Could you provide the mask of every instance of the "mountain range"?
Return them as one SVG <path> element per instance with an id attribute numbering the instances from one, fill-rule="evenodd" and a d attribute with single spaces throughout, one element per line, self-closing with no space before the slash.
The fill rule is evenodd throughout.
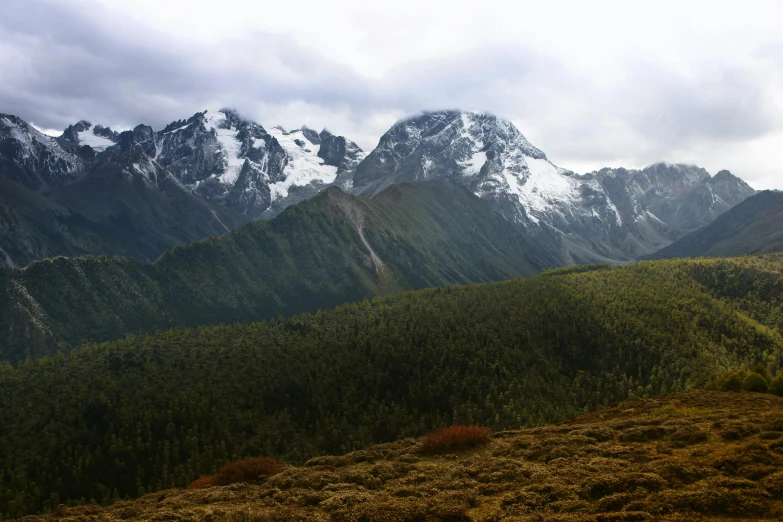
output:
<path id="1" fill-rule="evenodd" d="M 659 163 L 640 170 L 607 169 L 580 175 L 556 166 L 509 121 L 487 114 L 457 111 L 429 112 L 399 121 L 381 137 L 378 146 L 368 154 L 347 138 L 305 127 L 288 131 L 278 127 L 266 129 L 228 109 L 204 112 L 173 122 L 158 132 L 143 124 L 122 133 L 83 121 L 69 127 L 57 138 L 48 137 L 17 117 L 0 114 L 0 253 L 10 266 L 23 266 L 34 260 L 57 255 L 120 254 L 149 263 L 167 248 L 224 233 L 251 219 L 276 217 L 286 207 L 312 197 L 330 186 L 371 198 L 393 184 L 447 178 L 466 187 L 548 252 L 548 256 L 572 263 L 628 261 L 654 252 L 706 224 L 756 191 L 726 170 L 714 175 L 694 166 Z"/>

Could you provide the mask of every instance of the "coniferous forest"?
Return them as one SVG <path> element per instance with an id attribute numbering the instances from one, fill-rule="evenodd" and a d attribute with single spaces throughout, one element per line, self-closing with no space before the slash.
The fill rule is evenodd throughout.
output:
<path id="1" fill-rule="evenodd" d="M 155 263 L 147 264 L 117 256 L 58 257 L 42 260 L 22 269 L 0 268 L 0 299 L 0 360 L 15 361 L 71 349 L 87 342 L 100 342 L 177 327 L 189 327 L 276 318 L 402 291 L 451 284 L 479 283 L 533 275 L 543 269 L 563 265 L 563 260 L 554 259 L 491 208 L 489 204 L 455 183 L 440 180 L 428 183 L 395 185 L 369 201 L 332 188 L 286 211 L 275 220 L 250 222 L 229 234 L 165 251 Z"/>
<path id="2" fill-rule="evenodd" d="M 297 465 L 316 455 L 335 454 L 409 436 L 419 436 L 448 424 L 480 424 L 496 430 L 542 425 L 625 400 L 700 388 L 731 370 L 761 367 L 774 377 L 783 367 L 783 260 L 776 256 L 723 259 L 654 261 L 619 267 L 596 265 L 556 269 L 530 279 L 422 290 L 267 322 L 172 330 L 77 349 L 0 368 L 0 512 L 5 519 L 53 509 L 60 504 L 105 503 L 167 488 L 186 486 L 201 475 L 213 474 L 223 463 L 245 457 L 269 456 Z"/>

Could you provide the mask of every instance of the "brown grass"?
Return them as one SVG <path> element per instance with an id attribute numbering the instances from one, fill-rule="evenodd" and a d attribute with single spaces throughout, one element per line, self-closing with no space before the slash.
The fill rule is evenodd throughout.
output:
<path id="1" fill-rule="evenodd" d="M 133 502 L 118 502 L 106 508 L 87 506 L 68 508 L 55 519 L 71 522 L 107 522 L 155 520 L 256 522 L 294 520 L 324 522 L 396 522 L 659 521 L 781 520 L 783 516 L 783 398 L 768 394 L 703 391 L 628 403 L 548 427 L 496 433 L 470 451 L 423 453 L 424 441 L 406 439 L 338 456 L 321 456 L 300 467 L 288 466 L 278 474 L 249 483 L 152 493 Z M 28 522 L 51 520 L 48 516 L 28 517 Z"/>
<path id="2" fill-rule="evenodd" d="M 489 442 L 492 431 L 488 428 L 474 425 L 470 426 L 455 425 L 453 426 L 440 428 L 433 432 L 427 435 L 423 438 L 420 451 L 426 454 L 440 454 L 463 450 L 485 444 Z"/>

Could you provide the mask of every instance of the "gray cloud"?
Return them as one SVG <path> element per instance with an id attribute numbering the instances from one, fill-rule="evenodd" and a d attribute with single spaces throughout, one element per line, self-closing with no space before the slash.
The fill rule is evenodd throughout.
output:
<path id="1" fill-rule="evenodd" d="M 681 144 L 692 139 L 715 139 L 719 140 L 748 139 L 762 136 L 780 125 L 779 115 L 773 109 L 773 101 L 768 95 L 762 82 L 750 71 L 735 67 L 723 66 L 715 71 L 701 71 L 695 78 L 680 74 L 675 74 L 650 64 L 634 64 L 630 71 L 634 79 L 625 88 L 626 112 L 632 125 L 641 133 L 660 142 L 671 144 Z"/>
<path id="2" fill-rule="evenodd" d="M 354 73 L 311 52 L 280 36 L 259 33 L 225 42 L 229 54 L 224 56 L 205 46 L 201 48 L 184 47 L 148 32 L 127 38 L 112 34 L 94 18 L 68 8 L 66 4 L 39 0 L 10 1 L 0 22 L 5 41 L 0 53 L 4 81 L 0 86 L 1 110 L 19 115 L 48 128 L 62 128 L 83 116 L 128 127 L 140 122 L 161 126 L 213 103 L 252 107 L 254 100 L 282 104 L 298 101 L 312 101 L 328 106 L 351 102 L 366 110 L 368 89 Z"/>
<path id="3" fill-rule="evenodd" d="M 6 0 L 0 24 L 0 112 L 14 113 L 42 127 L 60 129 L 83 118 L 120 128 L 147 122 L 157 128 L 206 108 L 229 105 L 266 125 L 326 125 L 357 140 L 368 149 L 395 118 L 424 110 L 455 108 L 489 111 L 519 123 L 522 131 L 555 161 L 570 169 L 572 164 L 598 166 L 626 161 L 637 165 L 662 159 L 706 161 L 719 157 L 705 142 L 726 150 L 782 131 L 780 93 L 769 88 L 783 77 L 783 53 L 780 46 L 769 46 L 740 66 L 719 60 L 682 72 L 648 60 L 630 59 L 617 63 L 610 80 L 573 67 L 552 54 L 529 46 L 483 43 L 447 57 L 426 60 L 414 59 L 391 69 L 381 78 L 366 78 L 343 61 L 297 43 L 285 34 L 228 31 L 218 45 L 183 41 L 130 20 L 120 29 L 108 22 L 110 9 L 96 4 L 90 11 L 64 3 L 44 0 Z"/>

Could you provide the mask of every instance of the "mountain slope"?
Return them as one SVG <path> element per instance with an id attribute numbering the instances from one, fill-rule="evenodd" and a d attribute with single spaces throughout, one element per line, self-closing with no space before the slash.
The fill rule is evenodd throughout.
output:
<path id="1" fill-rule="evenodd" d="M 783 398 L 768 395 L 709 392 L 691 392 L 632 402 L 548 427 L 500 432 L 479 448 L 443 455 L 430 455 L 422 451 L 422 442 L 410 438 L 342 455 L 314 458 L 301 467 L 291 466 L 260 484 L 241 484 L 192 490 L 173 489 L 107 507 L 85 506 L 59 511 L 59 521 L 156 520 L 175 517 L 183 520 L 230 519 L 333 521 L 446 520 L 587 521 L 775 520 L 783 511 Z M 24 520 L 49 521 L 49 515 Z"/>
<path id="2" fill-rule="evenodd" d="M 554 270 L 530 279 L 411 292 L 267 323 L 167 331 L 136 339 L 122 340 L 24 363 L 18 368 L 0 367 L 0 463 L 0 514 L 15 516 L 41 510 L 46 502 L 107 501 L 187 484 L 226 462 L 247 456 L 268 455 L 298 464 L 316 455 L 337 454 L 404 437 L 419 436 L 441 425 L 481 423 L 497 431 L 544 424 L 625 400 L 699 388 L 731 369 L 765 365 L 772 375 L 783 367 L 782 260 L 778 258 L 659 261 L 616 267 L 578 267 Z M 663 426 L 644 422 L 645 431 L 621 422 L 612 427 L 621 446 L 590 456 L 616 460 L 624 455 L 642 465 L 656 456 L 638 448 L 636 440 L 671 435 Z M 547 445 L 522 445 L 515 450 L 545 460 L 570 456 Z M 712 438 L 725 431 L 743 437 L 743 423 L 735 420 L 726 425 L 713 425 Z M 754 481 L 771 472 L 748 467 Z M 333 466 L 341 461 L 326 458 L 317 465 Z M 606 502 L 631 502 L 634 498 L 621 497 Z M 559 460 L 559 469 L 571 470 L 566 461 Z M 569 447 L 582 447 L 576 439 L 568 441 Z M 599 458 L 593 465 L 610 465 Z"/>
<path id="3" fill-rule="evenodd" d="M 764 191 L 744 201 L 718 217 L 715 221 L 649 256 L 650 260 L 680 257 L 722 256 L 736 256 L 748 254 L 778 252 L 783 250 L 783 192 Z"/>
<path id="4" fill-rule="evenodd" d="M 390 185 L 405 181 L 419 181 L 444 177 L 456 180 L 480 197 L 489 200 L 508 220 L 521 226 L 527 234 L 538 238 L 556 255 L 572 262 L 618 261 L 629 260 L 653 252 L 710 221 L 755 192 L 747 184 L 725 171 L 712 178 L 704 169 L 685 165 L 656 164 L 642 170 L 606 169 L 581 176 L 553 165 L 542 151 L 533 146 L 511 122 L 486 114 L 455 111 L 442 111 L 424 114 L 400 121 L 381 137 L 379 145 L 356 167 L 352 190 L 369 197 Z"/>
<path id="5" fill-rule="evenodd" d="M 208 236 L 220 235 L 248 220 L 243 214 L 213 203 L 189 191 L 149 156 L 145 141 L 152 129 L 141 127 L 119 134 L 103 127 L 82 122 L 70 127 L 57 139 L 46 136 L 16 117 L 0 115 L 0 230 L 5 232 L 0 242 L 8 266 L 23 266 L 36 259 L 58 255 L 105 254 L 122 254 L 144 261 L 153 261 L 163 250 Z"/>
<path id="6" fill-rule="evenodd" d="M 22 270 L 0 271 L 0 282 L 9 298 L 0 304 L 0 360 L 13 360 L 51 352 L 57 347 L 68 348 L 89 341 L 105 340 L 175 326 L 256 320 L 307 311 L 407 289 L 489 281 L 534 275 L 540 270 L 562 264 L 494 212 L 488 204 L 457 185 L 442 181 L 425 184 L 395 186 L 371 201 L 347 195 L 334 186 L 311 200 L 290 208 L 273 220 L 252 222 L 223 237 L 205 240 L 166 252 L 153 264 L 145 265 L 123 258 L 89 257 L 71 259 L 59 258 L 37 262 Z"/>

